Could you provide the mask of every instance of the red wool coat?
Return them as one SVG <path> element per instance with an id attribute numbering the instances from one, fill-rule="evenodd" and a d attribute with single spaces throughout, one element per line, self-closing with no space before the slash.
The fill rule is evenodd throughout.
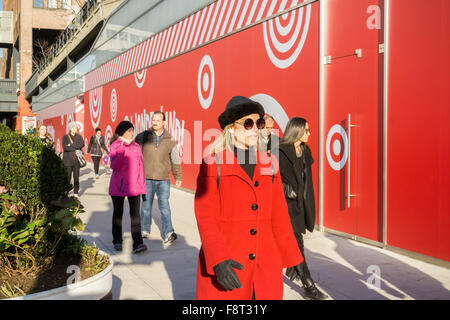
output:
<path id="1" fill-rule="evenodd" d="M 199 254 L 197 280 L 197 299 L 252 299 L 252 286 L 254 286 L 256 299 L 283 299 L 283 268 L 294 266 L 303 261 L 291 224 L 284 195 L 276 158 L 272 157 L 275 174 L 273 182 L 271 160 L 267 154 L 259 152 L 252 181 L 238 163 L 232 151 L 228 150 L 218 154 L 220 166 L 220 185 L 217 189 L 217 165 L 214 156 L 209 156 L 204 159 L 199 172 L 195 197 L 195 213 L 202 245 Z M 226 291 L 217 281 L 213 267 L 226 259 L 233 259 L 244 266 L 243 270 L 234 269 L 242 284 L 242 288 Z M 230 160 L 235 163 L 230 165 Z"/>

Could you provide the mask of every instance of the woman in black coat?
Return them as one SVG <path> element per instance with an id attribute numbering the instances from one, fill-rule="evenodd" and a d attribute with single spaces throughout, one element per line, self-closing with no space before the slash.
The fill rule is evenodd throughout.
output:
<path id="1" fill-rule="evenodd" d="M 279 159 L 282 182 L 291 222 L 300 251 L 305 259 L 300 265 L 286 269 L 286 275 L 292 280 L 301 279 L 305 292 L 306 298 L 316 300 L 326 299 L 328 297 L 316 287 L 311 277 L 306 261 L 304 250 L 303 235 L 307 230 L 313 233 L 315 222 L 315 203 L 311 167 L 313 160 L 310 149 L 306 144 L 310 135 L 309 125 L 305 119 L 299 117 L 295 117 L 289 120 L 279 146 Z"/>
<path id="2" fill-rule="evenodd" d="M 99 177 L 99 167 L 100 161 L 103 155 L 103 151 L 105 151 L 109 154 L 109 151 L 105 144 L 105 139 L 100 128 L 95 129 L 96 133 L 91 137 L 89 144 L 87 152 L 90 153 L 94 166 L 94 170 L 96 178 L 97 180 Z"/>
<path id="3" fill-rule="evenodd" d="M 63 136 L 62 142 L 63 146 L 63 162 L 68 172 L 69 182 L 71 181 L 72 173 L 74 180 L 74 195 L 78 197 L 79 193 L 79 182 L 80 166 L 77 158 L 75 152 L 77 150 L 81 150 L 84 146 L 84 141 L 82 137 L 78 132 L 78 128 L 75 122 L 72 122 L 69 126 L 69 133 Z"/>

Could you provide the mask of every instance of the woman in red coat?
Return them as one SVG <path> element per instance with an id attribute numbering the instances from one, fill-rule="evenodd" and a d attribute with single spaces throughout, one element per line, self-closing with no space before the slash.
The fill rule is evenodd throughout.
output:
<path id="1" fill-rule="evenodd" d="M 302 262 L 303 258 L 297 245 L 289 218 L 276 159 L 257 150 L 259 132 L 264 126 L 264 110 L 260 104 L 245 97 L 233 97 L 228 103 L 225 110 L 219 117 L 219 124 L 224 131 L 221 137 L 212 145 L 210 156 L 204 158 L 199 172 L 195 197 L 195 212 L 202 244 L 199 255 L 197 281 L 197 299 L 283 299 L 283 268 L 291 267 Z"/>

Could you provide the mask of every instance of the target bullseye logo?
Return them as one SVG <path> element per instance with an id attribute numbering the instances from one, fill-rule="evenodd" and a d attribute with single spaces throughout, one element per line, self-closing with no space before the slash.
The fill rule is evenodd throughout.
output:
<path id="1" fill-rule="evenodd" d="M 281 69 L 287 68 L 296 61 L 305 43 L 309 28 L 311 13 L 311 5 L 308 5 L 299 9 L 293 10 L 278 17 L 267 21 L 262 25 L 265 48 L 270 59 L 275 66 Z M 285 10 L 286 1 L 283 1 L 280 10 L 281 11 Z M 292 6 L 297 5 L 298 1 L 294 0 Z"/>
<path id="2" fill-rule="evenodd" d="M 112 89 L 110 101 L 110 108 L 111 118 L 112 122 L 115 122 L 117 114 L 117 108 L 118 104 L 117 97 L 117 93 L 115 89 Z"/>
<path id="3" fill-rule="evenodd" d="M 135 72 L 134 75 L 135 81 L 138 88 L 142 88 L 145 82 L 147 69 L 144 69 L 138 72 Z"/>
<path id="4" fill-rule="evenodd" d="M 197 85 L 198 89 L 198 95 L 199 101 L 203 109 L 208 109 L 210 106 L 213 98 L 215 83 L 215 79 L 214 68 L 213 63 L 209 55 L 205 55 L 202 59 L 199 68 Z"/>
<path id="5" fill-rule="evenodd" d="M 101 113 L 102 101 L 102 87 L 99 87 L 90 91 L 89 92 L 89 97 L 90 113 L 91 123 L 93 128 L 97 128 L 100 122 Z"/>
<path id="6" fill-rule="evenodd" d="M 347 135 L 344 128 L 340 124 L 336 124 L 332 126 L 328 133 L 326 141 L 326 154 L 328 162 L 332 169 L 336 171 L 340 171 L 345 165 L 347 161 L 348 155 L 348 140 Z"/>
<path id="7" fill-rule="evenodd" d="M 112 129 L 110 125 L 108 125 L 105 132 L 105 141 L 109 146 L 110 142 L 111 137 L 112 139 L 113 134 Z"/>

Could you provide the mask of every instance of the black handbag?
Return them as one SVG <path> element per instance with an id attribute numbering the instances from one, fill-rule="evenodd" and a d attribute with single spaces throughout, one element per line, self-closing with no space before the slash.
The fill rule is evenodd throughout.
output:
<path id="1" fill-rule="evenodd" d="M 75 159 L 75 156 L 79 164 L 80 168 L 84 168 L 87 164 L 82 151 L 80 150 L 75 150 L 74 157 Z M 70 132 L 68 135 L 68 137 L 72 144 L 73 144 L 73 142 L 70 136 Z"/>
<path id="2" fill-rule="evenodd" d="M 282 182 L 283 189 L 285 197 L 285 198 L 295 200 L 297 199 L 297 194 L 293 187 L 289 184 L 284 182 Z"/>

